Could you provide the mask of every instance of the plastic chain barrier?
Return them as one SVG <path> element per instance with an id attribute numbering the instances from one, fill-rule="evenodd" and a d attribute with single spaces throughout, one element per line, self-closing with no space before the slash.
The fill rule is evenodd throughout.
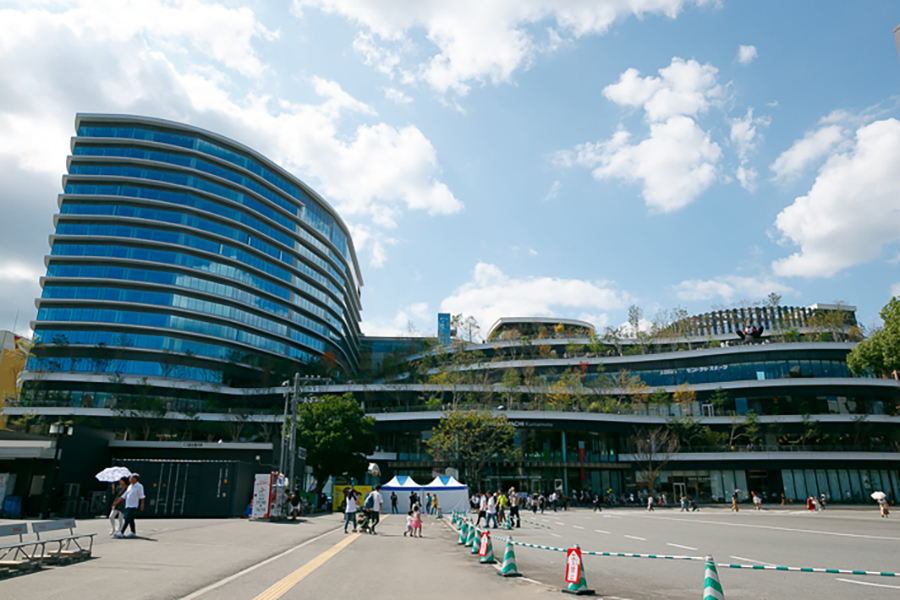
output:
<path id="1" fill-rule="evenodd" d="M 890 572 L 806 567 L 796 567 L 738 564 L 724 563 L 716 563 L 717 567 L 737 569 L 764 570 L 836 574 L 877 576 L 888 577 L 900 577 L 900 573 Z M 590 551 L 582 550 L 583 555 L 659 559 L 672 560 L 705 561 L 705 557 L 677 556 Z M 567 548 L 563 548 L 514 541 L 510 543 L 519 546 L 561 552 L 566 552 Z M 506 542 L 511 540 L 495 535 L 496 540 Z"/>
<path id="2" fill-rule="evenodd" d="M 724 563 L 716 563 L 717 567 L 758 570 L 767 570 L 820 573 L 837 574 L 878 576 L 891 577 L 900 577 L 899 573 L 890 572 L 837 569 L 824 568 L 802 567 L 771 566 L 761 565 L 732 564 Z"/>

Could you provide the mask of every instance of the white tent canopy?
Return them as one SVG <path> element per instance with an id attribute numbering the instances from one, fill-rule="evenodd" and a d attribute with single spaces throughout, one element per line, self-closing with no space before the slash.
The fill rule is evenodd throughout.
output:
<path id="1" fill-rule="evenodd" d="M 438 504 L 442 511 L 448 514 L 455 511 L 467 512 L 469 507 L 469 501 L 468 487 L 461 483 L 451 476 L 438 476 L 430 483 L 424 486 L 424 490 L 438 498 Z"/>
<path id="2" fill-rule="evenodd" d="M 389 513 L 391 505 L 390 499 L 392 494 L 396 494 L 398 500 L 397 505 L 399 511 L 403 514 L 407 513 L 410 507 L 409 498 L 411 492 L 415 492 L 419 497 L 420 500 L 424 499 L 424 490 L 422 485 L 417 483 L 410 476 L 396 476 L 387 483 L 383 485 L 381 491 L 384 498 L 384 512 Z"/>

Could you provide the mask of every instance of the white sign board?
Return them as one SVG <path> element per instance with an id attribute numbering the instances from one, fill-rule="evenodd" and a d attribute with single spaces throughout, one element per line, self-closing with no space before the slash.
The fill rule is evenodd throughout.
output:
<path id="1" fill-rule="evenodd" d="M 256 474 L 254 484 L 251 514 L 251 518 L 256 519 L 263 519 L 269 517 L 272 478 L 272 474 Z"/>

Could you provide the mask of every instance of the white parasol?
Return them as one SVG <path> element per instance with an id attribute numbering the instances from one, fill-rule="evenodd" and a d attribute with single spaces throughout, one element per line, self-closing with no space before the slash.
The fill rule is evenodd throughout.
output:
<path id="1" fill-rule="evenodd" d="M 131 473 L 130 470 L 124 467 L 117 466 L 107 468 L 95 475 L 96 479 L 102 482 L 107 482 L 111 483 L 118 482 L 123 477 L 130 477 Z"/>
<path id="2" fill-rule="evenodd" d="M 874 500 L 879 501 L 883 500 L 886 498 L 886 494 L 884 492 L 880 491 L 876 491 L 871 494 L 871 496 Z"/>

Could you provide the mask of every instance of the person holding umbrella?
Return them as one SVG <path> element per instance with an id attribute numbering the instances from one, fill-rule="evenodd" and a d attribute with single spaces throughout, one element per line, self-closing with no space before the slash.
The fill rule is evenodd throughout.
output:
<path id="1" fill-rule="evenodd" d="M 124 514 L 120 509 L 118 505 L 119 499 L 125 492 L 129 484 L 128 477 L 122 476 L 117 485 L 111 483 L 111 511 L 109 515 L 109 519 L 111 527 L 110 536 L 114 536 L 116 532 L 122 530 L 124 523 Z"/>
<path id="2" fill-rule="evenodd" d="M 122 529 L 124 518 L 124 514 L 118 505 L 119 499 L 123 495 L 129 484 L 129 479 L 131 472 L 125 467 L 116 466 L 107 468 L 96 474 L 95 477 L 98 481 L 111 484 L 111 498 L 110 496 L 111 510 L 109 516 L 111 527 L 111 536 Z"/>
<path id="3" fill-rule="evenodd" d="M 882 518 L 888 518 L 889 514 L 888 504 L 885 492 L 877 491 L 873 493 L 870 496 L 878 502 L 880 509 L 880 513 Z"/>

